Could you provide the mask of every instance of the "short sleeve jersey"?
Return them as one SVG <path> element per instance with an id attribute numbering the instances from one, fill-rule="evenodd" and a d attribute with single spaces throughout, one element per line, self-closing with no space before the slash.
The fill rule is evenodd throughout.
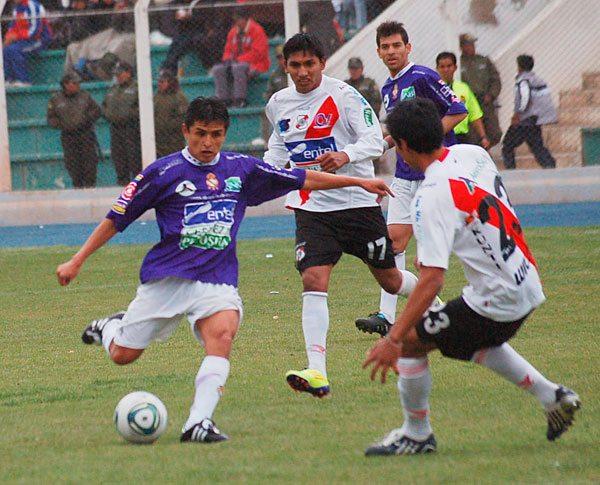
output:
<path id="1" fill-rule="evenodd" d="M 463 290 L 463 299 L 478 314 L 499 322 L 515 321 L 525 316 L 545 301 L 535 259 L 528 247 L 522 229 L 494 163 L 485 150 L 474 145 L 457 145 L 445 150 L 445 154 L 427 168 L 424 180 L 417 191 L 411 205 L 411 214 L 417 245 L 418 261 L 425 266 L 447 269 L 450 255 L 453 251 L 461 261 L 468 284 Z"/>
<path id="2" fill-rule="evenodd" d="M 448 115 L 460 114 L 467 112 L 465 107 L 446 84 L 442 81 L 438 73 L 426 67 L 410 63 L 393 78 L 388 78 L 382 88 L 382 94 L 383 102 L 386 113 L 391 112 L 398 102 L 416 98 L 426 98 L 432 100 L 435 104 L 441 117 Z M 421 180 L 425 177 L 420 171 L 412 169 L 397 153 L 395 177 L 407 180 Z M 452 130 L 445 136 L 444 143 L 446 147 L 457 143 Z"/>
<path id="3" fill-rule="evenodd" d="M 140 272 L 141 283 L 168 277 L 176 277 L 209 283 L 237 286 L 238 278 L 238 263 L 236 253 L 236 236 L 247 206 L 257 205 L 301 188 L 305 182 L 306 171 L 297 169 L 288 170 L 274 167 L 258 159 L 237 153 L 222 152 L 211 163 L 203 163 L 195 159 L 186 148 L 181 151 L 157 160 L 141 172 L 122 192 L 107 215 L 114 223 L 118 231 L 122 231 L 147 210 L 155 209 L 161 240 L 146 254 Z"/>

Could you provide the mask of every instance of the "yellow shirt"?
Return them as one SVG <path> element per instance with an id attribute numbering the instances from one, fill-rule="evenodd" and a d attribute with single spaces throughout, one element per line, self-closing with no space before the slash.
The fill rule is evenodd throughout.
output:
<path id="1" fill-rule="evenodd" d="M 465 106 L 468 113 L 467 117 L 457 125 L 455 126 L 454 130 L 455 134 L 466 134 L 469 130 L 469 124 L 483 117 L 483 113 L 475 95 L 474 94 L 468 84 L 457 80 L 454 80 L 451 87 L 453 91 Z"/>

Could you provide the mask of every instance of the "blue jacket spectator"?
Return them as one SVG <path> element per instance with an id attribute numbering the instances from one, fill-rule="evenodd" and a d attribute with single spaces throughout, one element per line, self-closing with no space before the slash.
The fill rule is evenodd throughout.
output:
<path id="1" fill-rule="evenodd" d="M 13 10 L 13 19 L 9 25 L 5 37 L 3 49 L 5 76 L 8 85 L 19 86 L 30 85 L 31 81 L 27 66 L 27 59 L 33 54 L 47 47 L 51 39 L 51 31 L 48 21 L 45 17 L 45 8 L 36 0 L 18 0 Z"/>

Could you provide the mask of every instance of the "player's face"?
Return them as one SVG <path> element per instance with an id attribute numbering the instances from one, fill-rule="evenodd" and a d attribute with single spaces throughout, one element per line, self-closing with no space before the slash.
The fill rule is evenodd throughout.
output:
<path id="1" fill-rule="evenodd" d="M 225 140 L 226 134 L 226 129 L 223 122 L 213 121 L 209 122 L 197 121 L 188 129 L 185 122 L 182 127 L 183 134 L 186 140 L 190 154 L 202 163 L 210 163 L 218 154 Z"/>
<path id="2" fill-rule="evenodd" d="M 319 58 L 315 55 L 305 51 L 292 53 L 288 58 L 286 64 L 286 72 L 290 74 L 297 91 L 301 93 L 307 93 L 315 89 L 320 85 L 322 78 L 322 73 L 325 67 L 325 61 Z"/>
<path id="3" fill-rule="evenodd" d="M 437 65 L 437 70 L 440 76 L 446 84 L 451 84 L 454 78 L 454 75 L 457 69 L 456 63 L 455 65 L 450 58 L 442 58 Z"/>
<path id="4" fill-rule="evenodd" d="M 403 69 L 408 63 L 408 58 L 412 48 L 410 43 L 405 44 L 400 34 L 393 34 L 393 35 L 381 38 L 377 53 L 388 69 L 393 76 Z"/>

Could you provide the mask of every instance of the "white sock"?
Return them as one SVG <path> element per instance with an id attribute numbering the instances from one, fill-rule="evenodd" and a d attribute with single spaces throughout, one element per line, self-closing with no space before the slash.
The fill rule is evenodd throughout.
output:
<path id="1" fill-rule="evenodd" d="M 402 428 L 404 434 L 413 439 L 420 440 L 426 439 L 432 432 L 429 417 L 429 406 L 428 399 L 432 385 L 432 377 L 429 369 L 427 356 L 419 358 L 400 358 L 398 362 L 399 374 L 398 387 L 403 408 L 405 420 Z"/>
<path id="2" fill-rule="evenodd" d="M 102 345 L 110 357 L 110 346 L 119 328 L 118 324 L 120 323 L 121 319 L 112 319 L 106 323 L 102 330 Z"/>
<path id="3" fill-rule="evenodd" d="M 327 377 L 326 368 L 326 341 L 329 324 L 329 317 L 327 299 L 327 293 L 311 291 L 302 293 L 303 298 L 302 315 L 302 325 L 305 342 L 308 361 L 308 368 L 317 370 Z"/>
<path id="4" fill-rule="evenodd" d="M 386 318 L 390 323 L 394 323 L 395 319 L 398 296 L 394 294 L 387 293 L 382 288 L 381 292 L 380 303 L 380 312 L 383 313 Z M 395 261 L 397 269 L 401 270 L 405 270 L 405 252 L 402 252 L 395 255 Z"/>
<path id="5" fill-rule="evenodd" d="M 216 356 L 208 355 L 203 359 L 195 380 L 195 393 L 194 400 L 190 409 L 190 415 L 183 428 L 183 433 L 194 425 L 206 418 L 211 418 L 214 411 L 219 401 L 230 370 L 230 364 L 228 359 Z"/>
<path id="6" fill-rule="evenodd" d="M 492 370 L 516 385 L 536 396 L 543 406 L 549 406 L 555 402 L 555 392 L 558 387 L 558 385 L 548 380 L 508 344 L 506 343 L 499 346 L 483 349 L 476 352 L 471 360 Z"/>

